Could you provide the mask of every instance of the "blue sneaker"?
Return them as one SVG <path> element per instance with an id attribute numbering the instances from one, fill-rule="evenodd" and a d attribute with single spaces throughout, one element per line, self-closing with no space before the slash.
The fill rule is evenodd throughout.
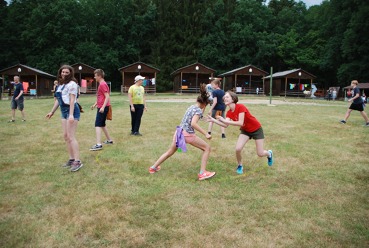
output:
<path id="1" fill-rule="evenodd" d="M 270 152 L 270 157 L 268 157 L 268 166 L 272 166 L 274 161 L 273 160 L 273 154 L 272 150 L 268 150 L 269 154 Z"/>
<path id="2" fill-rule="evenodd" d="M 237 169 L 236 170 L 237 173 L 239 174 L 243 174 L 243 166 L 242 165 L 238 165 Z"/>

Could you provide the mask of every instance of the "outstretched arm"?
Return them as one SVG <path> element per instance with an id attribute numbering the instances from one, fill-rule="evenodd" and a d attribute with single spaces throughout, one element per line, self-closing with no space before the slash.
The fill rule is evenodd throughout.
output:
<path id="1" fill-rule="evenodd" d="M 219 117 L 218 119 L 217 117 L 217 121 L 218 121 L 226 125 L 226 126 L 230 125 L 237 126 L 243 126 L 244 123 L 245 113 L 239 113 L 238 120 L 236 121 L 229 119 L 231 118 L 226 118 L 226 119 L 220 116 Z M 219 125 L 218 122 L 217 124 Z"/>
<path id="2" fill-rule="evenodd" d="M 220 126 L 227 128 L 228 126 L 226 123 L 222 122 L 221 121 L 214 118 L 210 115 L 208 115 L 207 121 L 210 122 L 212 122 Z"/>

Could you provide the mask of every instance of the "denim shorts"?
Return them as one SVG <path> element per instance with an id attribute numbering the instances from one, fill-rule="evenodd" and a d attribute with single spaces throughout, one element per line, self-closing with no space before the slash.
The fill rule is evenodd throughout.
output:
<path id="1" fill-rule="evenodd" d="M 60 106 L 61 112 L 61 118 L 64 119 L 68 119 L 69 117 L 69 112 L 70 106 L 68 105 L 62 105 Z M 74 114 L 73 112 L 74 119 L 79 121 L 80 117 L 80 110 L 77 104 L 75 104 L 74 109 Z"/>
<path id="2" fill-rule="evenodd" d="M 95 123 L 95 127 L 104 127 L 106 126 L 106 122 L 107 114 L 109 110 L 109 106 L 107 106 L 104 108 L 104 112 L 102 113 L 99 112 L 100 108 L 97 108 L 97 111 Z"/>

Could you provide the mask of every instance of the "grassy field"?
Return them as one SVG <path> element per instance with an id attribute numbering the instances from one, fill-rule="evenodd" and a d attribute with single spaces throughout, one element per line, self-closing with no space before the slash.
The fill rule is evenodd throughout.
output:
<path id="1" fill-rule="evenodd" d="M 218 173 L 213 179 L 197 182 L 201 152 L 190 146 L 188 153 L 177 153 L 163 164 L 160 172 L 150 175 L 147 168 L 169 147 L 174 129 L 180 122 L 187 107 L 191 105 L 186 96 L 166 95 L 149 96 L 148 111 L 144 113 L 141 128 L 142 137 L 130 136 L 130 117 L 127 97 L 114 94 L 112 98 L 113 110 L 113 121 L 107 123 L 115 144 L 97 152 L 88 151 L 95 142 L 94 118 L 96 112 L 87 109 L 95 100 L 94 96 L 83 96 L 79 99 L 86 111 L 82 116 L 77 133 L 84 167 L 74 174 L 59 166 L 68 159 L 61 131 L 59 113 L 49 120 L 43 118 L 52 108 L 52 99 L 25 100 L 26 122 L 20 122 L 20 111 L 16 113 L 16 123 L 6 123 L 10 118 L 10 101 L 0 101 L 0 247 L 369 247 L 369 128 L 363 127 L 364 121 L 358 112 L 354 112 L 345 126 L 338 123 L 345 113 L 348 103 L 291 99 L 271 106 L 258 102 L 267 98 L 242 97 L 249 109 L 261 121 L 266 136 L 265 148 L 274 150 L 275 165 L 268 168 L 266 158 L 257 158 L 254 141 L 249 141 L 243 152 L 246 174 L 240 175 L 235 174 L 236 162 L 234 149 L 239 130 L 235 127 L 229 127 L 226 131 L 227 139 L 220 139 L 220 128 L 214 125 L 208 169 Z M 170 98 L 182 99 L 181 102 L 164 102 Z M 201 126 L 207 129 L 207 123 L 202 122 Z"/>

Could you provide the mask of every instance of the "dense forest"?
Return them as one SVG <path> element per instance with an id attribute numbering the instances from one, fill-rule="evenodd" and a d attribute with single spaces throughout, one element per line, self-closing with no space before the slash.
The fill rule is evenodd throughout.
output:
<path id="1" fill-rule="evenodd" d="M 140 60 L 161 70 L 158 76 L 158 91 L 172 90 L 172 79 L 170 75 L 176 69 L 198 61 L 216 70 L 218 74 L 250 64 L 254 65 L 266 71 L 272 66 L 274 72 L 297 68 L 301 68 L 317 76 L 318 86 L 324 88 L 331 86 L 347 86 L 351 79 L 357 79 L 361 82 L 369 82 L 369 22 L 367 16 L 369 12 L 369 2 L 365 0 L 325 0 L 321 5 L 308 8 L 303 2 L 290 0 L 246 0 L 102 0 L 15 0 L 11 1 L 0 1 L 0 69 L 19 63 L 25 64 L 55 75 L 60 65 L 64 63 L 74 64 L 80 62 L 105 70 L 108 78 L 117 89 L 121 83 L 121 78 L 117 69 Z"/>

